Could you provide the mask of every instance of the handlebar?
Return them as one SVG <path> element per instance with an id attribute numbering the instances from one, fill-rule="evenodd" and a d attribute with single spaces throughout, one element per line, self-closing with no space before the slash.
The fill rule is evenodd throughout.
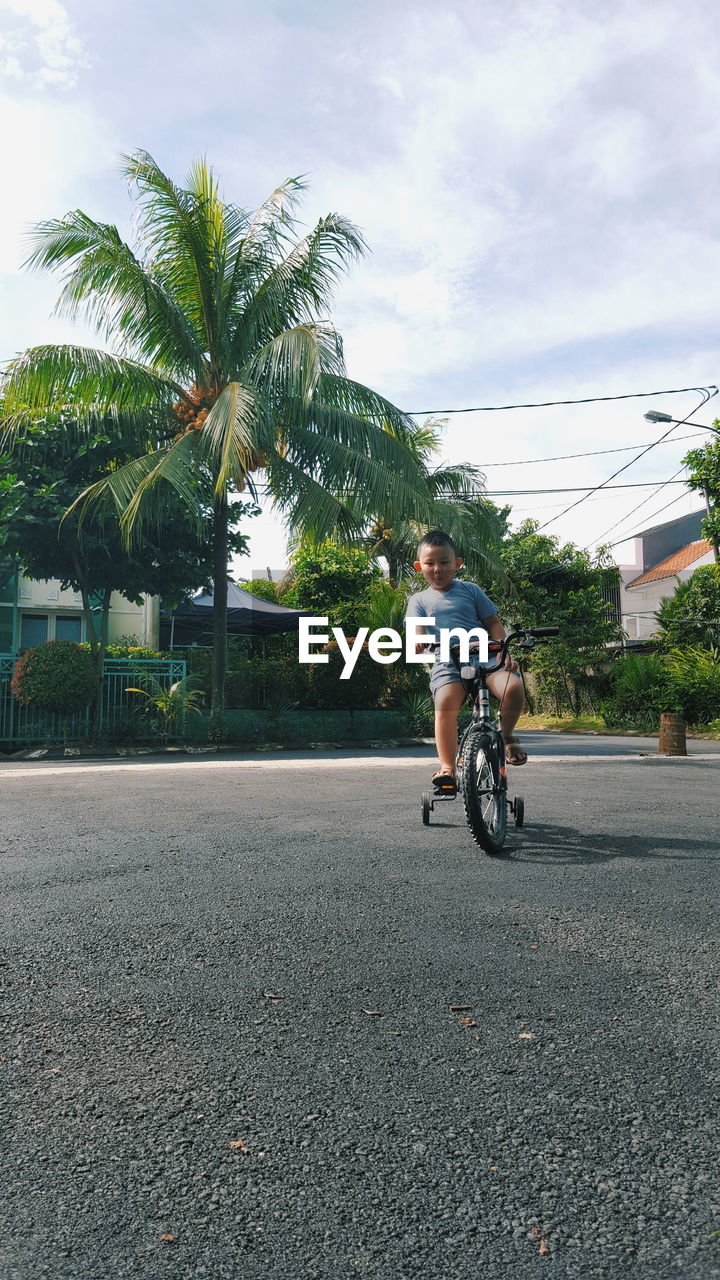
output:
<path id="1" fill-rule="evenodd" d="M 537 644 L 546 643 L 548 639 L 559 634 L 559 626 L 545 626 L 519 629 L 511 633 L 502 641 L 489 641 L 488 652 L 499 655 L 496 662 L 481 669 L 484 677 L 503 668 L 508 654 L 510 644 L 516 640 L 520 640 L 519 648 L 532 649 Z M 459 645 L 450 647 L 451 659 L 460 671 L 459 652 Z M 477 645 L 470 645 L 470 652 L 478 652 Z"/>

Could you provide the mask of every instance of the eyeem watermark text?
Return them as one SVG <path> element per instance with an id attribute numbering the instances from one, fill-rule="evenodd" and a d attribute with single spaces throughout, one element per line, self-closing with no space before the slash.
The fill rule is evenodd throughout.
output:
<path id="1" fill-rule="evenodd" d="M 468 663 L 471 642 L 478 644 L 478 657 L 481 662 L 488 662 L 488 633 L 483 627 L 465 628 L 439 628 L 439 649 L 429 652 L 424 648 L 418 653 L 418 646 L 436 645 L 437 637 L 434 628 L 434 617 L 407 617 L 404 643 L 399 632 L 391 628 L 380 628 L 370 632 L 368 627 L 360 627 L 350 642 L 341 627 L 332 627 L 332 637 L 337 643 L 345 662 L 339 679 L 348 680 L 352 674 L 363 646 L 367 643 L 369 655 L 375 661 L 382 664 L 390 664 L 397 661 L 403 651 L 406 663 L 432 664 L 437 660 L 449 663 L 451 643 L 459 645 L 459 661 Z M 329 654 L 314 651 L 330 642 L 327 617 L 304 617 L 299 619 L 299 662 L 304 663 L 329 663 Z"/>

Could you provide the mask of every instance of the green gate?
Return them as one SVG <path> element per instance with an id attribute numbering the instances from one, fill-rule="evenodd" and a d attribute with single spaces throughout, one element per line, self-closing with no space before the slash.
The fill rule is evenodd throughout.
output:
<path id="1" fill-rule="evenodd" d="M 186 662 L 178 659 L 160 660 L 106 659 L 104 665 L 99 735 L 106 740 L 143 741 L 156 736 L 156 727 L 148 713 L 148 701 L 138 695 L 126 693 L 128 688 L 137 685 L 144 675 L 153 675 L 165 688 L 186 677 Z M 11 655 L 0 655 L 0 742 L 28 745 L 56 741 L 76 741 L 88 738 L 91 717 L 88 710 L 68 716 L 45 713 L 34 707 L 20 704 L 14 699 L 10 686 L 16 658 Z"/>

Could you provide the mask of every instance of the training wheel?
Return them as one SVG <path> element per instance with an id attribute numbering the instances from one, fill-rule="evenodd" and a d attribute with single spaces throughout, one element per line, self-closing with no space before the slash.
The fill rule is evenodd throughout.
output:
<path id="1" fill-rule="evenodd" d="M 430 821 L 430 815 L 432 804 L 430 793 L 424 792 L 422 795 L 422 817 L 424 825 L 429 825 Z"/>
<path id="2" fill-rule="evenodd" d="M 524 800 L 522 796 L 516 796 L 514 800 L 513 807 L 515 825 L 519 828 L 523 826 L 524 820 Z"/>

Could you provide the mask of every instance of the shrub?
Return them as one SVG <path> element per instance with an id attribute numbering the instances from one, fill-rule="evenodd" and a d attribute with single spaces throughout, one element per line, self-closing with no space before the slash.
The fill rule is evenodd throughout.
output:
<path id="1" fill-rule="evenodd" d="M 720 651 L 696 648 L 672 649 L 664 658 L 664 667 L 673 685 L 679 706 L 688 722 L 698 724 L 709 723 L 720 715 Z"/>
<path id="2" fill-rule="evenodd" d="M 165 659 L 176 655 L 157 650 L 138 644 L 135 637 L 120 637 L 116 642 L 110 643 L 106 646 L 105 657 L 116 659 L 134 659 L 139 661 Z M 81 642 L 80 647 L 91 653 L 89 642 Z"/>
<path id="3" fill-rule="evenodd" d="M 329 663 L 308 666 L 308 700 L 310 705 L 322 709 L 346 709 L 373 708 L 377 707 L 385 682 L 386 667 L 377 663 L 370 657 L 367 644 L 363 645 L 350 679 L 341 680 L 340 675 L 346 661 L 336 642 L 333 641 L 323 647 L 323 652 L 329 655 Z"/>
<path id="4" fill-rule="evenodd" d="M 15 665 L 11 686 L 13 694 L 20 703 L 36 705 L 47 712 L 68 713 L 85 708 L 92 700 L 97 690 L 98 678 L 96 667 L 91 654 L 76 643 L 54 639 L 25 652 Z"/>
<path id="5" fill-rule="evenodd" d="M 602 703 L 601 711 L 608 728 L 633 728 L 652 733 L 657 731 L 661 712 L 679 709 L 675 689 L 661 658 L 657 654 L 642 655 L 627 652 L 615 661 L 611 674 L 611 695 Z"/>
<path id="6" fill-rule="evenodd" d="M 416 693 L 402 702 L 400 706 L 409 734 L 415 737 L 423 737 L 431 735 L 434 730 L 434 705 L 432 696 L 426 692 L 424 693 Z"/>
<path id="7" fill-rule="evenodd" d="M 383 687 L 378 700 L 378 705 L 383 708 L 395 708 L 407 703 L 410 698 L 427 694 L 429 689 L 428 674 L 430 668 L 426 665 L 406 664 L 402 657 L 396 663 L 386 666 Z"/>
<path id="8" fill-rule="evenodd" d="M 660 642 L 666 650 L 685 648 L 699 648 L 709 649 L 720 644 L 720 566 L 714 564 L 698 567 L 687 582 L 679 582 L 673 596 L 663 600 L 656 615 L 660 628 Z"/>

